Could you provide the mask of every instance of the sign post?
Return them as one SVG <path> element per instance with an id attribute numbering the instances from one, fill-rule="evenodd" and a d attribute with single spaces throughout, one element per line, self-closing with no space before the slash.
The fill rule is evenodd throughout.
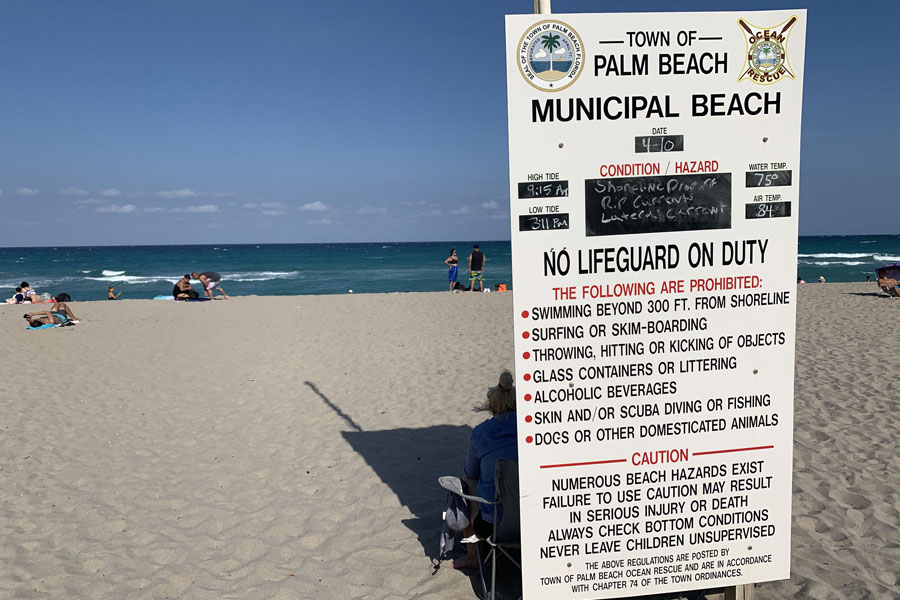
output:
<path id="1" fill-rule="evenodd" d="M 506 19 L 511 212 L 518 400 L 524 598 L 609 598 L 747 584 L 789 578 L 797 235 L 802 85 L 806 16 L 805 10 L 728 13 L 517 15 Z"/>

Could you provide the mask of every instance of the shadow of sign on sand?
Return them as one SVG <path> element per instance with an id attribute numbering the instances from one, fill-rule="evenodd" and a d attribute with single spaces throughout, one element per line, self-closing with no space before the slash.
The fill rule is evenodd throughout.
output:
<path id="1" fill-rule="evenodd" d="M 413 514 L 412 518 L 403 520 L 403 524 L 417 535 L 426 555 L 431 559 L 436 559 L 443 511 L 446 504 L 446 492 L 439 487 L 437 480 L 440 475 L 461 474 L 463 461 L 471 433 L 471 426 L 440 425 L 422 428 L 401 428 L 386 430 L 366 431 L 336 405 L 311 382 L 305 381 L 306 385 L 330 408 L 344 420 L 350 430 L 342 432 L 344 439 L 368 463 L 379 478 L 394 492 L 401 502 Z"/>

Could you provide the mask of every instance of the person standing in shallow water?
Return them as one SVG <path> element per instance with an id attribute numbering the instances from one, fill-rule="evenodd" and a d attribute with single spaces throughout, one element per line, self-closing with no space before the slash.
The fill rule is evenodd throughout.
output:
<path id="1" fill-rule="evenodd" d="M 448 276 L 449 278 L 449 291 L 453 291 L 458 279 L 458 257 L 455 249 L 451 249 L 449 257 L 443 262 L 448 266 L 449 272 Z"/>

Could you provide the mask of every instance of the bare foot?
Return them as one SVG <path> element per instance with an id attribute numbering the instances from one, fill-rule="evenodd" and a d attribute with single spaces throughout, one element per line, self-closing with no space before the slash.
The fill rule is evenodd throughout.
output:
<path id="1" fill-rule="evenodd" d="M 467 556 L 456 559 L 454 559 L 452 565 L 454 569 L 478 569 L 478 562 L 477 557 L 471 557 L 467 555 Z"/>

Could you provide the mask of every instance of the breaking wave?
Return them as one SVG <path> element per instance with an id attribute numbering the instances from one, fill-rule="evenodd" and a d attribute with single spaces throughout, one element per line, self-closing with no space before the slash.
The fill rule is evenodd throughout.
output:
<path id="1" fill-rule="evenodd" d="M 860 258 L 871 257 L 872 253 L 818 253 L 814 254 L 797 254 L 798 258 Z"/>
<path id="2" fill-rule="evenodd" d="M 263 272 L 250 272 L 244 273 L 222 274 L 223 281 L 231 280 L 236 281 L 245 282 L 264 281 L 276 279 L 288 279 L 295 278 L 299 273 L 298 271 L 284 272 L 272 272 L 267 271 Z"/>

